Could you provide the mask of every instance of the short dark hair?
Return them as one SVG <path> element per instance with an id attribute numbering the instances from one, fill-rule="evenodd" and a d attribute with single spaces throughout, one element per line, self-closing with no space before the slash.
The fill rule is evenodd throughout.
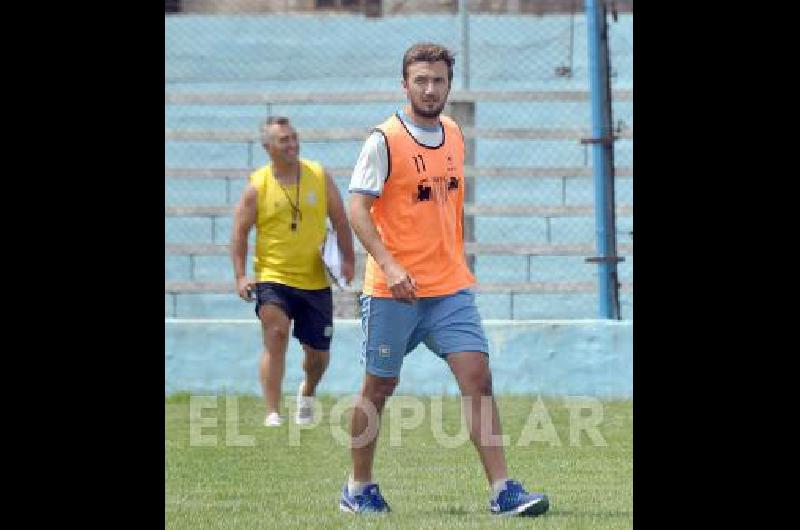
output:
<path id="1" fill-rule="evenodd" d="M 444 46 L 432 43 L 419 43 L 410 47 L 404 54 L 402 69 L 403 79 L 407 80 L 409 65 L 416 62 L 434 62 L 443 61 L 447 64 L 448 70 L 448 82 L 452 83 L 453 74 L 454 54 Z"/>
<path id="2" fill-rule="evenodd" d="M 285 125 L 289 124 L 289 118 L 281 116 L 271 116 L 266 119 L 266 125 L 270 125 L 274 124 Z"/>
<path id="3" fill-rule="evenodd" d="M 262 145 L 265 145 L 269 143 L 269 127 L 274 124 L 283 125 L 289 125 L 290 121 L 288 117 L 278 116 L 269 116 L 262 125 L 261 130 L 261 137 Z"/>

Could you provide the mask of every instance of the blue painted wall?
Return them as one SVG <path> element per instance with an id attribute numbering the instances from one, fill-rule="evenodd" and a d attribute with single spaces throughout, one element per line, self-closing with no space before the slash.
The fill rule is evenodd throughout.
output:
<path id="1" fill-rule="evenodd" d="M 489 341 L 495 392 L 499 394 L 533 394 L 631 398 L 632 394 L 632 321 L 578 320 L 550 321 L 501 321 L 485 320 L 484 324 Z M 254 318 L 224 321 L 166 319 L 165 324 L 165 392 L 262 394 L 257 377 L 259 356 L 262 348 L 260 325 Z M 320 394 L 354 394 L 360 387 L 365 367 L 360 362 L 361 328 L 357 320 L 336 320 L 329 368 L 318 389 Z M 458 395 L 458 388 L 446 364 L 421 345 L 406 358 L 396 394 L 432 395 L 439 394 Z M 284 394 L 293 394 L 303 377 L 301 366 L 302 352 L 296 340 L 292 338 L 287 355 Z"/>

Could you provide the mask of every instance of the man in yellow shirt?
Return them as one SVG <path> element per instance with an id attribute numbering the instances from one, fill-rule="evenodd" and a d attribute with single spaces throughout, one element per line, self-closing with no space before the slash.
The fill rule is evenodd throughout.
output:
<path id="1" fill-rule="evenodd" d="M 409 103 L 377 127 L 364 144 L 351 178 L 350 218 L 354 231 L 368 252 L 362 299 L 362 326 L 365 335 L 362 352 L 366 374 L 351 424 L 353 469 L 348 481 L 343 487 L 339 509 L 349 513 L 386 512 L 390 509 L 372 476 L 372 471 L 379 419 L 366 412 L 373 411 L 379 415 L 397 385 L 405 355 L 422 342 L 449 365 L 465 398 L 464 411 L 471 436 L 491 488 L 490 513 L 500 515 L 538 515 L 547 511 L 550 502 L 544 494 L 527 492 L 519 482 L 508 477 L 503 446 L 491 441 L 491 436 L 500 436 L 500 421 L 493 395 L 487 342 L 471 287 L 476 281 L 466 264 L 463 247 L 462 220 L 464 192 L 464 140 L 459 126 L 450 118 L 441 114 L 449 94 L 454 59 L 449 50 L 436 44 L 424 43 L 412 46 L 405 53 L 402 66 L 404 90 Z M 368 441 L 360 442 L 365 433 Z"/>
<path id="2" fill-rule="evenodd" d="M 300 341 L 305 354 L 303 365 L 305 377 L 298 390 L 296 422 L 301 425 L 312 423 L 315 390 L 329 363 L 329 349 L 333 331 L 331 284 L 319 252 L 326 235 L 326 221 L 328 217 L 336 232 L 338 245 L 342 252 L 342 275 L 349 284 L 354 274 L 354 255 L 351 231 L 337 187 L 328 172 L 317 162 L 299 158 L 298 135 L 287 117 L 271 117 L 262 126 L 262 143 L 272 162 L 253 172 L 235 210 L 231 244 L 231 252 L 238 295 L 244 300 L 256 302 L 255 312 L 262 324 L 264 349 L 260 364 L 259 376 L 266 402 L 265 426 L 280 426 L 283 421 L 279 410 L 290 324 L 294 320 L 294 336 Z M 255 279 L 247 277 L 245 271 L 249 231 L 256 226 L 256 244 L 254 260 Z"/>

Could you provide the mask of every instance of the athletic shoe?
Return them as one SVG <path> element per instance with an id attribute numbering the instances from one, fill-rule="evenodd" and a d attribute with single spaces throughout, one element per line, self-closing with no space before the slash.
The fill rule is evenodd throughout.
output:
<path id="1" fill-rule="evenodd" d="M 519 482 L 512 480 L 507 480 L 504 488 L 490 503 L 490 512 L 495 515 L 526 516 L 536 516 L 545 513 L 549 507 L 549 502 L 546 495 L 539 493 L 528 493 Z"/>
<path id="2" fill-rule="evenodd" d="M 283 423 L 283 419 L 277 412 L 273 412 L 266 417 L 264 421 L 264 427 L 280 427 Z"/>
<path id="3" fill-rule="evenodd" d="M 302 393 L 304 382 L 301 382 L 297 395 L 297 407 L 295 421 L 297 425 L 308 425 L 313 423 L 314 415 L 314 396 L 303 396 Z"/>
<path id="4" fill-rule="evenodd" d="M 348 491 L 348 486 L 346 483 L 343 488 L 342 494 L 339 505 L 340 510 L 344 512 L 355 513 L 368 513 L 391 512 L 390 508 L 381 494 L 377 484 L 370 484 L 365 487 L 362 494 L 351 496 Z"/>

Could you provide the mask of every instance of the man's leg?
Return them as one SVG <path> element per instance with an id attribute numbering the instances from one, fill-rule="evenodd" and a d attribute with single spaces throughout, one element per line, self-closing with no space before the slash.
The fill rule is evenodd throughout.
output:
<path id="1" fill-rule="evenodd" d="M 305 376 L 304 382 L 300 390 L 301 396 L 314 396 L 317 386 L 329 364 L 329 351 L 316 350 L 305 344 L 302 345 L 305 354 L 302 366 Z"/>
<path id="2" fill-rule="evenodd" d="M 381 377 L 366 373 L 361 392 L 356 401 L 351 418 L 351 455 L 353 462 L 353 468 L 350 478 L 343 488 L 339 506 L 341 511 L 353 513 L 383 513 L 392 511 L 380 492 L 378 485 L 372 481 L 372 469 L 381 413 L 388 398 L 393 392 L 397 384 L 398 377 Z"/>
<path id="3" fill-rule="evenodd" d="M 362 388 L 351 418 L 351 436 L 353 440 L 357 439 L 365 432 L 369 425 L 369 418 L 366 411 L 371 410 L 370 403 L 378 413 L 376 428 L 379 426 L 381 413 L 387 400 L 392 394 L 398 382 L 398 377 L 380 377 L 366 373 Z M 372 481 L 372 469 L 378 434 L 377 428 L 374 435 L 365 445 L 358 444 L 357 448 L 355 443 L 351 449 L 351 454 L 353 462 L 353 481 L 361 483 L 367 483 Z"/>
<path id="4" fill-rule="evenodd" d="M 294 335 L 301 344 L 305 354 L 302 365 L 305 375 L 297 392 L 297 407 L 295 420 L 298 425 L 311 425 L 314 420 L 314 397 L 317 386 L 326 370 L 329 362 L 329 351 L 333 328 L 333 306 L 330 288 L 315 290 L 295 289 L 295 302 L 293 310 L 294 322 Z"/>
<path id="5" fill-rule="evenodd" d="M 314 421 L 314 404 L 316 388 L 324 373 L 328 365 L 329 359 L 329 350 L 317 350 L 306 344 L 302 344 L 305 354 L 302 366 L 305 376 L 298 389 L 295 422 L 299 425 L 311 425 Z"/>
<path id="6" fill-rule="evenodd" d="M 404 356 L 409 349 L 408 337 L 413 331 L 419 321 L 417 305 L 404 304 L 391 299 L 361 296 L 362 329 L 365 339 L 362 352 L 365 369 L 365 375 L 360 393 L 355 402 L 350 424 L 352 469 L 348 482 L 344 485 L 339 506 L 342 511 L 357 513 L 377 512 L 382 513 L 392 511 L 373 480 L 372 471 L 381 415 L 387 401 L 397 386 Z"/>
<path id="7" fill-rule="evenodd" d="M 535 516 L 545 513 L 549 508 L 549 501 L 546 495 L 539 493 L 530 493 L 517 481 L 508 479 L 504 449 L 498 438 L 493 444 L 491 436 L 497 437 L 501 436 L 500 420 L 492 389 L 491 374 L 486 356 L 482 352 L 466 351 L 447 355 L 447 361 L 458 382 L 463 397 L 469 405 L 465 411 L 471 438 L 478 452 L 487 477 L 492 486 L 493 494 L 490 504 L 490 512 L 494 514 Z M 481 399 L 487 400 L 487 406 L 483 406 Z"/>
<path id="8" fill-rule="evenodd" d="M 264 349 L 260 364 L 259 372 L 261 385 L 265 398 L 267 415 L 279 412 L 282 381 L 284 375 L 285 365 L 285 356 L 288 343 L 290 320 L 284 311 L 276 305 L 267 303 L 261 306 L 259 310 L 259 316 L 262 326 Z"/>
<path id="9" fill-rule="evenodd" d="M 499 415 L 492 391 L 491 373 L 486 356 L 481 352 L 460 352 L 447 355 L 447 361 L 458 383 L 462 396 L 462 401 L 471 439 L 478 452 L 487 477 L 491 484 L 508 477 L 503 446 L 499 443 L 484 445 L 483 441 L 489 441 L 490 435 L 501 436 L 501 429 Z M 489 399 L 492 406 L 482 407 L 482 399 Z"/>

